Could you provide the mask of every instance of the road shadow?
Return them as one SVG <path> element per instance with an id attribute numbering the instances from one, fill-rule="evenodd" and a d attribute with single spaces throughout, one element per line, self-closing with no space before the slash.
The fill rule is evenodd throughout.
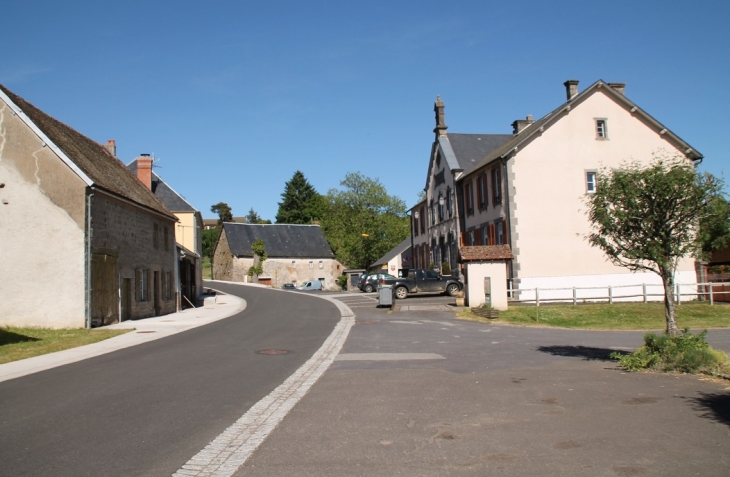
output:
<path id="1" fill-rule="evenodd" d="M 730 393 L 700 393 L 700 397 L 688 398 L 688 401 L 693 404 L 695 410 L 701 413 L 701 417 L 711 420 L 715 422 L 730 426 Z"/>
<path id="2" fill-rule="evenodd" d="M 555 346 L 540 346 L 536 348 L 538 351 L 556 356 L 571 357 L 581 358 L 588 361 L 616 361 L 609 356 L 613 353 L 618 353 L 623 355 L 630 354 L 629 352 L 604 348 L 580 346 L 557 345 Z"/>
<path id="3" fill-rule="evenodd" d="M 12 332 L 2 328 L 0 328 L 0 346 L 5 345 L 19 343 L 24 342 L 28 342 L 39 341 L 39 339 L 32 337 Z"/>

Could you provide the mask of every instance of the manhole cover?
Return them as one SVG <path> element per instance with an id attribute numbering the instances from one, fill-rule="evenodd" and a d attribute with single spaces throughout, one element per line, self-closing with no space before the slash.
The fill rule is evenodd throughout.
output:
<path id="1" fill-rule="evenodd" d="M 149 333 L 154 333 L 155 331 L 150 330 L 148 331 L 137 331 L 138 334 Z"/>
<path id="2" fill-rule="evenodd" d="M 266 350 L 262 350 L 258 351 L 258 354 L 267 355 L 280 355 L 287 354 L 290 352 L 289 351 L 281 349 L 270 349 Z"/>
<path id="3" fill-rule="evenodd" d="M 355 325 L 364 325 L 375 324 L 379 324 L 380 321 L 378 320 L 362 320 L 358 321 L 355 321 Z"/>

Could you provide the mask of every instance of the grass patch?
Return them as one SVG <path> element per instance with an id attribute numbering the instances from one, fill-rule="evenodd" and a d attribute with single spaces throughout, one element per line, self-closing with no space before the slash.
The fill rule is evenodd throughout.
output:
<path id="1" fill-rule="evenodd" d="M 20 328 L 16 327 L 0 327 L 0 364 L 81 346 L 97 342 L 132 331 L 127 329 L 121 330 L 73 329 Z"/>
<path id="2" fill-rule="evenodd" d="M 467 309 L 460 313 L 460 318 L 480 322 L 516 324 L 530 326 L 548 326 L 579 329 L 610 330 L 664 330 L 666 326 L 663 303 L 618 303 L 614 304 L 547 305 L 539 307 L 539 321 L 536 317 L 536 306 L 511 306 L 509 310 L 501 311 L 498 319 L 481 319 L 473 314 Z M 677 320 L 680 327 L 698 329 L 730 327 L 730 307 L 722 305 L 711 306 L 704 302 L 686 302 L 677 307 Z"/>
<path id="3" fill-rule="evenodd" d="M 211 259 L 208 257 L 203 257 L 202 262 L 202 278 L 206 280 L 210 280 L 211 278 Z"/>
<path id="4" fill-rule="evenodd" d="M 631 354 L 612 353 L 610 357 L 617 360 L 622 368 L 628 371 L 650 370 L 664 372 L 677 372 L 697 374 L 706 374 L 714 376 L 730 374 L 730 361 L 725 353 L 714 349 L 706 342 L 706 330 L 695 335 L 686 329 L 677 336 L 659 335 L 652 333 L 647 333 L 644 338 L 644 345 Z"/>

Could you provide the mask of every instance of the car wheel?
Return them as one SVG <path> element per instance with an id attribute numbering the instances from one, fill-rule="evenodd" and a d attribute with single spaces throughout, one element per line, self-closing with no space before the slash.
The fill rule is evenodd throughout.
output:
<path id="1" fill-rule="evenodd" d="M 406 287 L 400 287 L 396 288 L 395 293 L 397 299 L 404 299 L 408 296 L 408 291 Z"/>
<path id="2" fill-rule="evenodd" d="M 372 285 L 369 285 L 369 284 L 365 286 L 363 291 L 366 293 L 370 293 L 374 291 Z"/>
<path id="3" fill-rule="evenodd" d="M 447 295 L 452 297 L 456 295 L 456 294 L 459 290 L 459 286 L 453 283 L 447 286 L 446 293 Z"/>

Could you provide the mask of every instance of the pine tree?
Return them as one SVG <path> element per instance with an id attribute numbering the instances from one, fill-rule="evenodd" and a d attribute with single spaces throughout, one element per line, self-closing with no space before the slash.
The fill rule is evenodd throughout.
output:
<path id="1" fill-rule="evenodd" d="M 296 171 L 291 179 L 285 185 L 285 189 L 281 196 L 283 200 L 278 204 L 279 208 L 276 218 L 276 223 L 281 224 L 310 224 L 312 221 L 321 219 L 322 201 L 321 196 L 307 180 L 301 171 Z"/>

